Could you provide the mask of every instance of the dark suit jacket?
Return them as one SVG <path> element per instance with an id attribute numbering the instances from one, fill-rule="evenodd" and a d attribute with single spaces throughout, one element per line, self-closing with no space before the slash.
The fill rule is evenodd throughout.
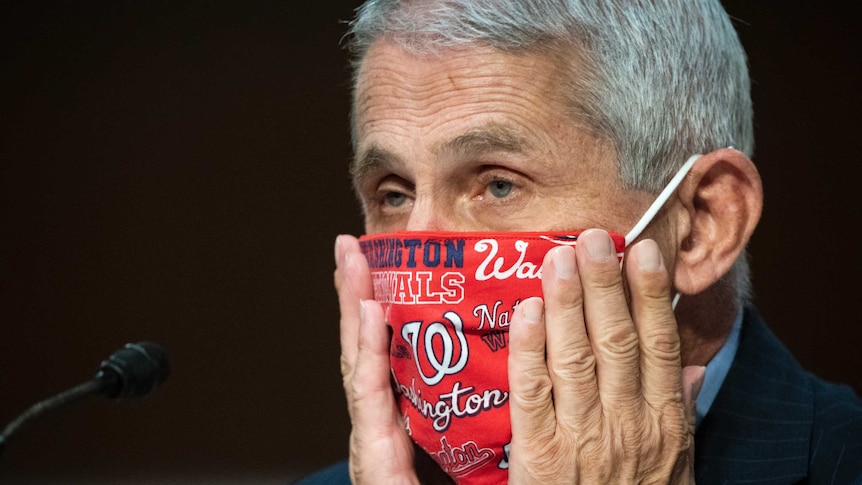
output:
<path id="1" fill-rule="evenodd" d="M 765 325 L 756 310 L 749 308 L 745 313 L 737 354 L 719 393 L 696 433 L 696 480 L 697 484 L 862 484 L 862 402 L 849 387 L 827 383 L 805 371 Z M 347 462 L 342 462 L 298 481 L 300 485 L 349 483 Z"/>
<path id="2" fill-rule="evenodd" d="M 862 484 L 862 403 L 849 387 L 827 383 L 806 372 L 766 326 L 757 311 L 749 308 L 744 317 L 737 354 L 718 395 L 696 434 L 696 480 L 698 484 L 768 483 L 773 484 L 801 483 L 812 484 Z"/>

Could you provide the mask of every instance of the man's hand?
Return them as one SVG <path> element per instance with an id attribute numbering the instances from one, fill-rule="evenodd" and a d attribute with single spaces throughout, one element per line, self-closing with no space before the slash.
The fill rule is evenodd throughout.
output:
<path id="1" fill-rule="evenodd" d="M 419 483 L 414 471 L 414 448 L 401 419 L 390 383 L 389 344 L 390 340 L 381 306 L 373 300 L 373 291 L 369 267 L 355 237 L 340 235 L 336 241 L 335 256 L 337 265 L 334 277 L 340 305 L 341 367 L 345 392 L 352 425 L 350 440 L 350 477 L 354 484 L 394 484 Z"/>
<path id="2" fill-rule="evenodd" d="M 573 484 L 578 483 L 693 483 L 694 405 L 703 377 L 704 367 L 681 368 L 679 335 L 670 302 L 670 280 L 656 242 L 643 240 L 630 249 L 625 268 L 631 302 L 627 303 L 620 268 L 613 243 L 605 231 L 593 230 L 583 232 L 575 249 L 561 246 L 550 251 L 543 262 L 543 299 L 529 298 L 520 304 L 510 327 L 509 381 L 513 440 L 511 445 L 509 483 Z"/>

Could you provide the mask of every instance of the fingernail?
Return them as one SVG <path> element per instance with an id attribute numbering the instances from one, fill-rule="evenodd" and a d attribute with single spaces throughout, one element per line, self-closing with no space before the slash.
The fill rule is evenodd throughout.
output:
<path id="1" fill-rule="evenodd" d="M 523 320 L 527 323 L 533 324 L 537 323 L 541 320 L 543 309 L 543 301 L 538 297 L 531 297 L 521 302 L 518 306 L 522 312 Z"/>
<path id="2" fill-rule="evenodd" d="M 640 268 L 646 271 L 658 271 L 662 266 L 662 257 L 658 246 L 656 242 L 650 239 L 639 242 L 635 247 L 635 257 Z"/>
<path id="3" fill-rule="evenodd" d="M 568 280 L 574 276 L 575 268 L 575 255 L 574 248 L 567 246 L 562 246 L 553 249 L 552 261 L 553 261 L 555 272 L 559 278 Z"/>
<path id="4" fill-rule="evenodd" d="M 578 241 L 586 247 L 587 254 L 590 260 L 597 262 L 606 262 L 615 252 L 615 248 L 612 240 L 606 231 L 599 229 L 593 229 L 583 232 Z"/>
<path id="5" fill-rule="evenodd" d="M 361 300 L 359 301 L 360 305 L 360 321 L 361 323 L 365 322 L 366 307 L 367 305 L 365 300 Z"/>

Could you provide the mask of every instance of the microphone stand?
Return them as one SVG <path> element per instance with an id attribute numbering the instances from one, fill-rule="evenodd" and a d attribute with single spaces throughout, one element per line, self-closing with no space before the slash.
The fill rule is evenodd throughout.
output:
<path id="1" fill-rule="evenodd" d="M 72 403 L 76 402 L 94 394 L 98 394 L 104 387 L 104 383 L 99 379 L 93 379 L 37 403 L 28 408 L 27 410 L 6 426 L 0 434 L 0 456 L 5 450 L 6 444 L 15 434 L 24 429 L 35 420 L 53 411 Z"/>
<path id="2" fill-rule="evenodd" d="M 37 419 L 49 413 L 93 395 L 102 394 L 110 398 L 142 397 L 154 389 L 168 377 L 169 367 L 166 354 L 160 345 L 150 342 L 142 342 L 135 344 L 128 344 L 101 363 L 101 368 L 92 379 L 46 399 L 33 405 L 6 426 L 0 434 L 0 457 L 11 439 Z"/>

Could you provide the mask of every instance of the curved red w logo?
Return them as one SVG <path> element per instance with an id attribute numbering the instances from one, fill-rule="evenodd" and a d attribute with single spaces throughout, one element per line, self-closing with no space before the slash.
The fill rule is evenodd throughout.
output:
<path id="1" fill-rule="evenodd" d="M 419 373 L 424 382 L 429 385 L 436 385 L 447 375 L 457 374 L 466 366 L 469 352 L 467 342 L 463 332 L 463 322 L 459 315 L 452 311 L 446 311 L 443 316 L 450 323 L 435 322 L 425 325 L 420 321 L 409 322 L 404 324 L 401 334 L 404 339 L 411 344 L 416 365 Z M 424 361 L 420 363 L 420 354 Z M 420 349 L 420 339 L 423 344 Z"/>

